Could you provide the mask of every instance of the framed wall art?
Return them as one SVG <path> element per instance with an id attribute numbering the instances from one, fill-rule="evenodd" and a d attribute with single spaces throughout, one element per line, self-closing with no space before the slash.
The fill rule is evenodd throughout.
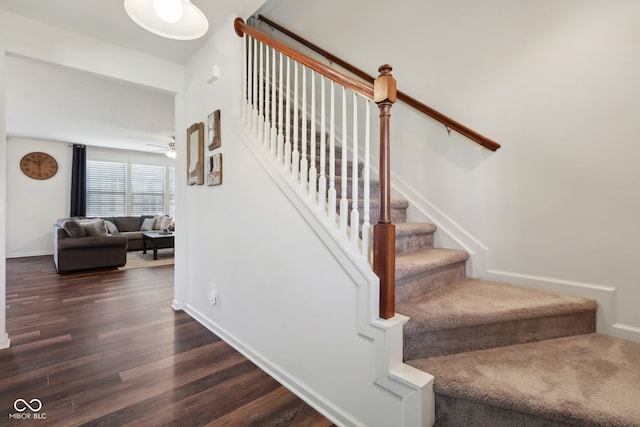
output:
<path id="1" fill-rule="evenodd" d="M 220 110 L 218 109 L 209 115 L 207 120 L 208 140 L 208 148 L 210 151 L 215 149 L 221 147 L 221 129 Z"/>
<path id="2" fill-rule="evenodd" d="M 211 186 L 220 185 L 222 184 L 222 175 L 223 171 L 222 164 L 222 153 L 218 153 L 208 157 L 207 174 L 207 185 Z"/>
<path id="3" fill-rule="evenodd" d="M 195 184 L 200 185 L 204 184 L 204 123 L 201 122 L 192 124 L 187 130 L 187 185 L 193 185 Z"/>

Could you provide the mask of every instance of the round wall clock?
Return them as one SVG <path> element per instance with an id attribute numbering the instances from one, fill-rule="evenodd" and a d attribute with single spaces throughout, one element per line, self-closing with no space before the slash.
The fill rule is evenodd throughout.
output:
<path id="1" fill-rule="evenodd" d="M 49 179 L 57 173 L 58 167 L 57 161 L 51 155 L 41 152 L 32 152 L 24 155 L 20 162 L 20 167 L 23 173 L 29 177 L 34 179 L 41 180 Z"/>

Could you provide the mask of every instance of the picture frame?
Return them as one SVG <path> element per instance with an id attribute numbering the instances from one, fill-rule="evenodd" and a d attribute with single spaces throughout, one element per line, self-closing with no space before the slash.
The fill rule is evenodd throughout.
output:
<path id="1" fill-rule="evenodd" d="M 192 124 L 187 130 L 187 185 L 200 185 L 204 184 L 204 123 L 202 122 Z"/>
<path id="2" fill-rule="evenodd" d="M 222 163 L 222 153 L 218 153 L 208 157 L 207 168 L 207 185 L 212 186 L 221 185 L 222 183 L 223 170 Z"/>
<path id="3" fill-rule="evenodd" d="M 221 148 L 221 129 L 220 110 L 218 109 L 209 115 L 207 119 L 208 141 L 208 150 L 211 151 L 217 148 Z"/>

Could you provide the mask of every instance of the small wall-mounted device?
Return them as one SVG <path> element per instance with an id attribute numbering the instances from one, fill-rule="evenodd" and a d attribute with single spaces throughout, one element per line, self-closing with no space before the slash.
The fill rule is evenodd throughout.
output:
<path id="1" fill-rule="evenodd" d="M 208 297 L 209 303 L 214 306 L 217 302 L 217 285 L 213 284 L 211 284 L 208 291 Z"/>
<path id="2" fill-rule="evenodd" d="M 220 67 L 215 65 L 213 65 L 211 71 L 210 75 L 207 79 L 206 82 L 209 84 L 213 83 L 216 80 L 220 77 Z"/>

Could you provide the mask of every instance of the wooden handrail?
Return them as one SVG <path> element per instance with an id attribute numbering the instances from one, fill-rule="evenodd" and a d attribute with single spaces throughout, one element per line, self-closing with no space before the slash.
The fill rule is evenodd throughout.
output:
<path id="1" fill-rule="evenodd" d="M 246 34 L 279 51 L 291 58 L 324 76 L 359 94 L 373 101 L 373 85 L 361 82 L 333 68 L 299 52 L 293 48 L 261 32 L 246 24 L 243 19 L 238 17 L 234 22 L 234 27 L 236 34 L 241 37 Z"/>
<path id="2" fill-rule="evenodd" d="M 397 91 L 397 98 L 414 108 L 444 125 L 449 129 L 453 130 L 484 147 L 492 151 L 496 151 L 501 145 L 451 118 L 430 107 L 401 91 Z M 262 15 L 258 15 L 258 19 L 264 22 L 275 29 L 336 64 L 368 82 L 373 83 L 375 78 L 362 70 L 354 66 L 283 27 Z"/>

